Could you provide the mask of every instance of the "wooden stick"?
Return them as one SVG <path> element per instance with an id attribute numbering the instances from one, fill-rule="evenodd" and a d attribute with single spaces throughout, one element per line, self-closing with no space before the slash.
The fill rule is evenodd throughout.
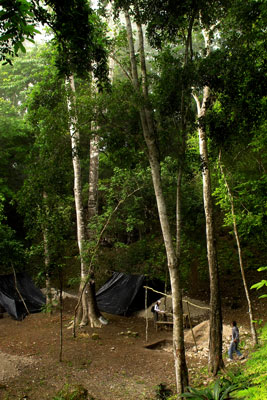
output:
<path id="1" fill-rule="evenodd" d="M 12 266 L 14 277 L 15 288 L 19 295 L 20 299 L 21 299 L 28 314 L 29 315 L 30 313 L 24 300 L 18 288 L 17 284 L 16 273 L 12 262 Z"/>
<path id="2" fill-rule="evenodd" d="M 196 352 L 198 352 L 197 344 L 196 341 L 194 333 L 192 327 L 190 315 L 189 305 L 188 302 L 186 302 L 187 304 L 188 313 L 189 323 L 193 339 L 195 344 Z"/>

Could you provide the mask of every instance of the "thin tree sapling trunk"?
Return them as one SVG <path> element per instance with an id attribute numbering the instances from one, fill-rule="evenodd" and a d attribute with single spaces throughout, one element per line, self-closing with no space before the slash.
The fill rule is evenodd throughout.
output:
<path id="1" fill-rule="evenodd" d="M 45 273 L 46 293 L 46 306 L 47 306 L 50 313 L 52 314 L 52 302 L 51 283 L 50 262 L 49 242 L 48 239 L 48 230 L 46 226 L 43 226 L 42 231 L 43 235 L 44 251 L 44 255 Z M 43 194 L 44 204 L 45 208 L 46 206 L 47 194 L 45 191 Z"/>
<path id="2" fill-rule="evenodd" d="M 98 186 L 99 164 L 99 136 L 95 133 L 90 140 L 90 154 L 89 177 L 88 201 L 88 219 L 89 225 L 92 218 L 96 216 L 98 212 Z M 88 229 L 88 237 L 90 241 L 95 235 L 95 231 L 89 228 Z"/>
<path id="3" fill-rule="evenodd" d="M 221 161 L 221 151 L 219 157 L 219 164 L 221 172 L 222 177 L 223 177 L 226 188 L 227 188 L 228 196 L 231 206 L 231 212 L 232 216 L 234 233 L 236 241 L 238 252 L 239 262 L 242 279 L 248 305 L 248 310 L 250 321 L 250 326 L 253 343 L 255 346 L 258 342 L 257 334 L 253 314 L 253 309 L 251 301 L 247 284 L 246 278 L 243 261 L 242 251 L 238 229 L 237 225 L 236 218 L 234 203 L 234 198 L 224 170 L 223 165 Z"/>

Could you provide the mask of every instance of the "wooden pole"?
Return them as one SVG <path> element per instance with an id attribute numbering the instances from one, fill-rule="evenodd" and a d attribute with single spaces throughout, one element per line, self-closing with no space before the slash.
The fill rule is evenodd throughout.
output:
<path id="1" fill-rule="evenodd" d="M 188 302 L 186 302 L 187 306 L 188 314 L 189 323 L 193 339 L 195 344 L 196 352 L 198 352 L 197 344 L 196 341 L 194 333 L 192 327 L 191 319 L 190 315 L 190 311 Z"/>
<path id="2" fill-rule="evenodd" d="M 63 281 L 61 268 L 59 272 L 60 288 L 60 348 L 59 357 L 59 361 L 62 362 L 63 346 L 63 299 L 62 295 L 63 289 Z"/>
<path id="3" fill-rule="evenodd" d="M 147 300 L 147 289 L 146 287 L 145 294 L 145 301 L 146 317 L 146 343 L 148 340 L 148 315 Z"/>

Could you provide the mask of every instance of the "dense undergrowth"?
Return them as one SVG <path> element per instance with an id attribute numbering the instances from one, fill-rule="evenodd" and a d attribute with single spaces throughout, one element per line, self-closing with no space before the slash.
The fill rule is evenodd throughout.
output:
<path id="1" fill-rule="evenodd" d="M 239 385 L 242 389 L 237 391 L 234 395 L 234 398 L 242 399 L 257 400 L 262 400 L 267 399 L 267 326 L 266 324 L 260 335 L 260 347 L 254 352 L 250 355 L 244 367 L 238 371 L 233 370 L 233 382 Z"/>

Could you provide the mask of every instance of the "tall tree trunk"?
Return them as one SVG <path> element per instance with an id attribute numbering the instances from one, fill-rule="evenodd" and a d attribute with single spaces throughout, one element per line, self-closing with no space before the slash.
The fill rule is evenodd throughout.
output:
<path id="1" fill-rule="evenodd" d="M 185 159 L 186 141 L 187 116 L 187 112 L 188 108 L 185 106 L 187 105 L 184 82 L 182 84 L 181 99 L 181 134 L 180 147 L 178 150 L 178 169 L 177 180 L 176 203 L 176 253 L 178 261 L 178 266 L 180 266 L 181 254 L 181 245 L 182 223 L 182 183 L 183 167 Z M 192 31 L 193 25 L 195 18 L 195 12 L 193 12 L 189 23 L 186 41 L 185 43 L 184 66 L 188 65 L 189 55 L 189 51 L 192 39 Z M 192 59 L 192 53 L 191 56 Z"/>
<path id="2" fill-rule="evenodd" d="M 98 213 L 98 186 L 99 164 L 99 137 L 96 133 L 91 137 L 90 144 L 90 155 L 89 178 L 88 201 L 88 222 L 90 223 L 91 219 L 95 217 Z M 88 236 L 89 240 L 93 238 L 95 234 L 95 231 L 89 228 L 88 231 Z"/>
<path id="3" fill-rule="evenodd" d="M 206 132 L 201 120 L 206 115 L 207 103 L 209 97 L 210 91 L 209 87 L 205 86 L 203 92 L 202 106 L 198 98 L 194 93 L 193 95 L 197 105 L 198 113 L 198 122 L 199 148 L 202 165 L 203 191 L 203 196 L 206 225 L 207 256 L 208 260 L 210 281 L 210 320 L 209 343 L 209 369 L 215 376 L 223 366 L 222 353 L 222 322 L 221 305 L 219 283 L 219 275 L 216 250 L 214 229 L 213 210 L 210 173 L 209 164 Z"/>
<path id="4" fill-rule="evenodd" d="M 183 317 L 182 298 L 180 284 L 180 279 L 176 256 L 172 239 L 167 213 L 166 205 L 162 188 L 160 167 L 158 149 L 156 143 L 155 132 L 152 113 L 148 97 L 148 92 L 146 74 L 146 70 L 143 41 L 142 25 L 137 24 L 139 43 L 141 66 L 142 88 L 142 93 L 144 101 L 139 110 L 143 133 L 148 152 L 149 161 L 151 169 L 152 178 L 160 221 L 166 251 L 172 291 L 172 296 L 173 318 L 174 322 L 173 329 L 173 351 L 175 364 L 176 382 L 178 395 L 182 393 L 188 384 L 188 375 L 185 357 L 183 329 Z M 125 16 L 129 49 L 132 75 L 133 86 L 137 93 L 140 93 L 140 87 L 134 48 L 134 43 L 130 18 L 127 10 L 125 10 Z"/>
<path id="5" fill-rule="evenodd" d="M 208 258 L 210 285 L 210 319 L 209 342 L 209 369 L 215 376 L 224 365 L 222 357 L 222 318 L 221 303 L 219 281 L 219 276 L 215 238 L 212 197 L 211 182 L 209 163 L 207 140 L 205 128 L 202 120 L 205 116 L 207 111 L 208 103 L 210 96 L 210 88 L 206 85 L 203 89 L 203 94 L 202 103 L 201 105 L 197 95 L 193 91 L 193 96 L 197 106 L 198 131 L 199 139 L 199 149 L 202 166 L 203 190 L 203 197 L 206 225 L 207 258 Z M 210 34 L 213 27 L 209 30 L 203 27 L 202 32 L 205 43 L 206 56 L 208 56 L 211 51 L 211 43 Z M 201 14 L 200 12 L 200 25 L 202 25 Z"/>
<path id="6" fill-rule="evenodd" d="M 88 204 L 88 222 L 87 220 L 88 227 L 87 232 L 89 241 L 93 241 L 96 236 L 96 231 L 90 227 L 90 223 L 93 218 L 97 216 L 98 212 L 98 187 L 99 165 L 99 137 L 97 132 L 91 137 L 90 144 L 90 154 L 89 177 Z M 90 276 L 88 283 L 89 288 L 88 293 L 87 299 L 88 303 L 88 317 L 92 327 L 92 321 L 98 320 L 101 314 L 100 313 L 97 305 L 95 293 L 94 263 L 94 262 L 90 264 L 90 268 L 88 272 Z M 94 122 L 92 122 L 92 130 L 97 130 L 95 126 Z"/>
<path id="7" fill-rule="evenodd" d="M 90 154 L 89 177 L 88 204 L 88 218 L 87 222 L 88 226 L 87 232 L 89 241 L 93 241 L 97 233 L 94 229 L 90 228 L 90 223 L 92 219 L 98 215 L 98 189 L 99 167 L 99 136 L 97 132 L 98 128 L 97 124 L 92 120 L 91 125 L 92 136 L 90 142 Z M 88 314 L 89 320 L 95 320 L 101 316 L 97 305 L 95 293 L 94 265 L 96 257 L 96 254 L 93 254 L 91 259 L 89 272 L 90 278 L 88 282 L 89 288 L 88 297 L 88 305 L 89 303 Z M 114 66 L 114 60 L 109 57 L 109 75 L 111 82 L 113 78 Z M 109 24 L 109 26 L 112 25 L 111 16 L 112 10 L 110 5 L 106 5 Z M 92 78 L 92 90 L 96 91 L 97 89 Z"/>
<path id="8" fill-rule="evenodd" d="M 178 261 L 179 265 L 180 264 L 181 254 L 181 244 L 182 224 L 182 215 L 181 211 L 182 203 L 181 199 L 182 193 L 182 165 L 180 165 L 180 161 L 179 159 L 178 174 L 177 179 L 176 200 L 176 254 Z"/>
<path id="9" fill-rule="evenodd" d="M 227 188 L 228 196 L 231 206 L 231 212 L 233 221 L 233 225 L 236 242 L 238 251 L 239 262 L 242 279 L 248 305 L 248 309 L 250 321 L 250 326 L 253 343 L 255 346 L 258 342 L 257 334 L 254 321 L 252 304 L 250 298 L 249 292 L 246 279 L 244 267 L 243 263 L 242 250 L 238 230 L 237 226 L 233 195 L 226 177 L 226 175 L 224 172 L 223 165 L 221 161 L 221 151 L 219 157 L 219 164 L 222 176 L 224 180 L 226 188 Z"/>
<path id="10" fill-rule="evenodd" d="M 46 226 L 43 226 L 42 230 L 43 234 L 44 252 L 45 275 L 46 289 L 46 304 L 50 310 L 51 315 L 52 313 L 52 302 L 51 283 L 50 262 L 49 242 L 48 239 L 48 230 Z M 47 196 L 47 192 L 43 192 L 44 207 L 46 207 Z"/>
<path id="11" fill-rule="evenodd" d="M 76 214 L 77 232 L 77 237 L 81 266 L 81 277 L 80 292 L 82 292 L 88 273 L 87 265 L 85 256 L 86 252 L 85 246 L 86 238 L 84 216 L 84 211 L 82 201 L 82 189 L 81 168 L 79 154 L 79 145 L 80 139 L 77 121 L 76 102 L 76 97 L 74 77 L 70 76 L 66 82 L 68 97 L 69 125 L 72 149 L 72 158 L 74 174 L 74 193 Z M 88 324 L 88 293 L 90 297 L 92 297 L 91 290 L 92 290 L 91 285 L 88 285 L 86 289 L 83 293 L 82 302 L 82 307 L 79 311 L 78 316 L 78 320 L 81 320 L 81 325 L 85 325 Z M 98 313 L 94 310 L 90 310 L 90 323 L 91 327 L 100 327 L 101 323 L 98 318 Z"/>

